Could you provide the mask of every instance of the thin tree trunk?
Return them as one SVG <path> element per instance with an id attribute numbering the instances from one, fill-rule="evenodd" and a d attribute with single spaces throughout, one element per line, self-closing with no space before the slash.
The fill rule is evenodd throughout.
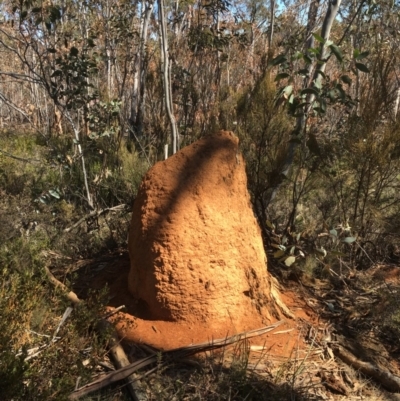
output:
<path id="1" fill-rule="evenodd" d="M 397 90 L 395 102 L 394 107 L 394 118 L 396 121 L 399 108 L 400 98 L 400 88 L 397 89 Z"/>
<path id="2" fill-rule="evenodd" d="M 268 53 L 269 59 L 273 57 L 273 49 L 272 45 L 274 32 L 275 14 L 275 8 L 276 4 L 275 0 L 271 0 L 270 3 L 270 28 L 268 38 Z"/>
<path id="3" fill-rule="evenodd" d="M 86 192 L 86 199 L 90 207 L 93 209 L 94 207 L 93 198 L 89 186 L 88 176 L 86 168 L 86 164 L 80 138 L 80 131 L 79 126 L 77 126 L 68 111 L 65 111 L 65 116 L 70 123 L 73 130 L 77 146 L 79 156 L 81 160 L 83 176 L 84 180 L 84 184 Z M 79 117 L 78 120 L 78 125 L 79 123 Z"/>
<path id="4" fill-rule="evenodd" d="M 171 125 L 172 137 L 172 154 L 175 154 L 178 148 L 178 132 L 175 117 L 173 113 L 172 90 L 171 90 L 169 54 L 167 33 L 166 24 L 166 20 L 164 10 L 164 0 L 158 0 L 159 15 L 159 19 L 161 31 L 161 43 L 163 58 L 163 77 L 164 89 L 165 103 L 168 116 Z"/>
<path id="5" fill-rule="evenodd" d="M 140 44 L 138 53 L 135 60 L 134 67 L 133 90 L 131 102 L 131 113 L 130 120 L 132 127 L 136 132 L 137 137 L 141 137 L 143 133 L 143 116 L 144 110 L 143 106 L 144 102 L 145 84 L 145 64 L 144 62 L 146 49 L 146 45 L 148 38 L 148 28 L 150 19 L 154 6 L 154 0 L 148 1 L 142 0 L 141 13 L 142 13 L 140 25 Z M 132 131 L 131 138 L 135 136 Z"/>

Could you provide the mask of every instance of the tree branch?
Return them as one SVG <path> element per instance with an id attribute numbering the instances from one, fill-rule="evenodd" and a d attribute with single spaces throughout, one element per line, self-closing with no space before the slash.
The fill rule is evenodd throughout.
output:
<path id="1" fill-rule="evenodd" d="M 0 149 L 0 153 L 4 154 L 6 156 L 16 160 L 24 162 L 33 164 L 35 163 L 39 163 L 43 162 L 41 160 L 33 159 L 27 159 L 16 156 L 6 151 Z"/>
<path id="2" fill-rule="evenodd" d="M 80 225 L 81 224 L 85 221 L 93 217 L 97 217 L 110 211 L 117 211 L 122 210 L 128 206 L 125 204 L 121 204 L 116 206 L 99 210 L 95 210 L 91 212 L 77 221 L 76 223 L 69 227 L 65 229 L 64 228 L 64 232 L 69 232 Z"/>

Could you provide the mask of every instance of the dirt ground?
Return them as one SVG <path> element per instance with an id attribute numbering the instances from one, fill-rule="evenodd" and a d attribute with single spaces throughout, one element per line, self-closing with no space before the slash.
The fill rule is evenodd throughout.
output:
<path id="1" fill-rule="evenodd" d="M 147 344 L 159 349 L 168 350 L 184 346 L 238 334 L 234 327 L 213 327 L 214 336 L 204 339 L 204 331 L 210 332 L 209 327 L 204 326 L 199 323 L 188 328 L 186 322 L 169 322 L 157 320 L 149 320 L 139 302 L 134 300 L 128 289 L 127 278 L 130 268 L 129 257 L 126 252 L 120 252 L 118 261 L 105 262 L 92 269 L 89 265 L 86 269 L 86 283 L 90 283 L 91 289 L 101 289 L 108 285 L 110 297 L 109 310 L 125 304 L 125 309 L 112 317 L 121 337 L 128 341 Z M 306 345 L 304 341 L 308 324 L 317 325 L 319 320 L 318 316 L 304 301 L 299 295 L 292 291 L 286 291 L 282 293 L 282 298 L 285 303 L 294 314 L 297 319 L 284 319 L 283 323 L 274 331 L 251 340 L 251 344 L 268 346 L 269 354 L 279 357 L 287 357 L 300 350 L 305 349 Z M 248 324 L 254 328 L 254 320 Z M 264 327 L 260 319 L 259 328 Z M 80 292 L 85 292 L 83 286 Z"/>
<path id="2" fill-rule="evenodd" d="M 279 327 L 264 335 L 250 339 L 248 345 L 250 353 L 249 366 L 254 365 L 261 376 L 270 377 L 271 371 L 275 373 L 290 363 L 292 369 L 302 368 L 296 380 L 306 380 L 314 394 L 319 394 L 316 399 L 337 400 L 400 400 L 399 394 L 385 390 L 380 384 L 344 363 L 334 354 L 330 345 L 337 338 L 342 340 L 360 359 L 384 368 L 396 376 L 400 376 L 400 344 L 392 336 L 382 337 L 382 333 L 374 328 L 382 319 L 382 311 L 387 309 L 386 298 L 381 296 L 379 288 L 388 288 L 393 292 L 400 288 L 400 269 L 396 266 L 376 266 L 365 272 L 358 272 L 338 289 L 338 283 L 301 278 L 297 281 L 287 281 L 281 291 L 282 298 L 296 318 L 287 318 Z M 127 251 L 120 251 L 101 260 L 92 260 L 80 263 L 79 279 L 74 289 L 83 299 L 89 289 L 109 288 L 109 310 L 125 304 L 125 309 L 112 317 L 118 331 L 127 344 L 146 344 L 161 350 L 166 350 L 205 341 L 202 335 L 203 326 L 187 328 L 182 323 L 154 321 L 148 320 L 141 312 L 140 304 L 133 299 L 128 290 L 127 277 L 130 267 L 129 257 Z M 216 327 L 214 336 L 208 340 L 226 337 L 237 333 L 233 327 L 228 330 Z"/>

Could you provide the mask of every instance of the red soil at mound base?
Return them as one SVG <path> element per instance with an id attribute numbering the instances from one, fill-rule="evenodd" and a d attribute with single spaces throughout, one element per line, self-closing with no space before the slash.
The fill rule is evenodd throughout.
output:
<path id="1" fill-rule="evenodd" d="M 116 314 L 111 318 L 121 339 L 130 342 L 147 344 L 161 350 L 168 350 L 195 343 L 199 343 L 216 338 L 222 338 L 238 332 L 234 327 L 214 327 L 212 331 L 205 324 L 190 324 L 179 322 L 169 322 L 143 319 L 137 316 L 143 316 L 143 310 L 140 304 L 131 295 L 127 286 L 127 280 L 130 268 L 129 258 L 124 254 L 103 270 L 91 281 L 92 288 L 103 288 L 107 284 L 109 288 L 109 293 L 111 298 L 109 311 L 121 305 L 127 306 L 125 310 Z M 317 324 L 318 316 L 307 305 L 299 294 L 291 291 L 287 291 L 281 294 L 283 301 L 295 315 L 295 319 L 287 319 L 286 322 L 273 331 L 265 335 L 251 339 L 249 343 L 267 347 L 269 356 L 290 358 L 295 353 L 306 348 L 304 340 L 308 323 Z M 248 321 L 249 328 L 264 327 L 260 319 Z"/>

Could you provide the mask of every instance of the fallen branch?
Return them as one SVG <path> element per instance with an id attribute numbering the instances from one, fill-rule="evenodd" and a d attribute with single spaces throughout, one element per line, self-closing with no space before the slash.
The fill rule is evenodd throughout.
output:
<path id="1" fill-rule="evenodd" d="M 41 161 L 37 159 L 27 159 L 16 156 L 6 151 L 0 149 L 0 153 L 4 154 L 6 156 L 16 160 L 32 164 L 37 163 L 41 163 Z"/>
<path id="2" fill-rule="evenodd" d="M 69 306 L 64 313 L 62 318 L 53 335 L 53 336 L 49 342 L 39 347 L 36 347 L 32 349 L 28 350 L 28 355 L 25 359 L 24 358 L 25 362 L 37 356 L 43 351 L 49 347 L 60 339 L 57 335 L 61 327 L 65 322 L 66 320 L 70 315 L 73 309 Z"/>
<path id="3" fill-rule="evenodd" d="M 111 211 L 118 211 L 122 210 L 128 206 L 125 204 L 121 204 L 116 206 L 99 210 L 95 210 L 91 212 L 87 215 L 78 220 L 77 222 L 70 227 L 64 229 L 64 232 L 69 232 L 74 229 L 87 220 L 94 217 L 98 217 L 101 215 Z"/>
<path id="4" fill-rule="evenodd" d="M 99 331 L 112 329 L 113 333 L 109 342 L 109 351 L 115 364 L 117 369 L 120 369 L 131 364 L 130 363 L 119 341 L 117 333 L 111 323 L 104 319 L 102 319 L 98 326 Z M 73 291 L 69 291 L 67 287 L 54 276 L 46 266 L 45 269 L 46 274 L 52 284 L 66 293 L 68 298 L 75 306 L 83 302 L 79 298 Z M 127 387 L 134 401 L 140 401 L 144 400 L 140 388 L 137 384 L 137 378 L 133 375 L 128 375 L 124 377 L 128 380 Z"/>
<path id="5" fill-rule="evenodd" d="M 126 306 L 124 305 L 122 305 L 118 307 L 113 309 L 113 310 L 108 312 L 100 318 L 104 319 L 107 319 L 113 315 L 117 313 L 121 310 L 126 308 Z"/>
<path id="6" fill-rule="evenodd" d="M 94 381 L 72 392 L 69 397 L 70 400 L 76 400 L 93 392 L 119 381 L 127 378 L 139 370 L 149 365 L 156 363 L 165 363 L 172 360 L 178 361 L 182 359 L 200 352 L 208 351 L 227 346 L 244 339 L 248 339 L 253 337 L 262 335 L 273 330 L 285 321 L 282 320 L 274 324 L 263 328 L 241 333 L 233 336 L 193 345 L 178 348 L 168 351 L 156 353 L 126 366 Z M 139 380 L 141 377 L 135 379 Z"/>
<path id="7" fill-rule="evenodd" d="M 67 287 L 61 282 L 57 279 L 54 276 L 46 266 L 44 267 L 47 276 L 49 280 L 56 288 L 60 288 L 63 292 L 65 292 L 68 299 L 75 305 L 79 304 L 81 301 L 78 297 L 73 291 L 69 291 Z"/>
<path id="8" fill-rule="evenodd" d="M 400 377 L 393 375 L 392 373 L 385 369 L 380 368 L 372 363 L 363 361 L 360 360 L 356 357 L 350 352 L 342 346 L 338 344 L 331 344 L 334 354 L 344 362 L 362 373 L 367 376 L 372 378 L 379 383 L 386 389 L 392 392 L 400 392 Z"/>

